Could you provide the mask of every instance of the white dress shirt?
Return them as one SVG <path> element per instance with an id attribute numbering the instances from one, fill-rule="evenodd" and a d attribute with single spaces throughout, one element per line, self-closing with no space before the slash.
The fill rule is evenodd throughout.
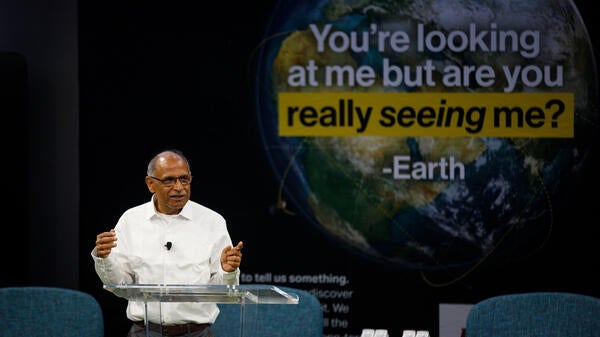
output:
<path id="1" fill-rule="evenodd" d="M 223 248 L 232 244 L 226 225 L 225 219 L 218 213 L 193 201 L 189 200 L 179 214 L 170 216 L 156 212 L 152 201 L 126 210 L 115 225 L 117 241 L 109 256 L 103 259 L 98 257 L 95 248 L 92 252 L 96 272 L 104 284 L 163 284 L 186 285 L 239 284 L 239 269 L 233 272 L 225 272 L 221 267 L 220 258 Z M 215 303 L 179 302 L 170 302 L 164 303 L 148 302 L 148 320 L 154 323 L 167 325 L 189 323 L 214 323 L 219 311 Z M 144 321 L 144 303 L 129 301 L 127 308 L 127 317 L 133 321 Z"/>

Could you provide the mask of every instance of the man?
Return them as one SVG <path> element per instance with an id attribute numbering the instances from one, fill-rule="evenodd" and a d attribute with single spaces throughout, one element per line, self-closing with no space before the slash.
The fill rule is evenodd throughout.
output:
<path id="1" fill-rule="evenodd" d="M 239 268 L 242 256 L 242 241 L 233 247 L 224 218 L 213 210 L 190 200 L 192 176 L 188 159 L 178 150 L 168 150 L 158 154 L 149 162 L 145 182 L 152 195 L 150 202 L 125 210 L 114 228 L 97 236 L 96 245 L 92 252 L 96 272 L 104 284 L 175 284 L 180 285 L 239 284 Z M 214 332 L 211 326 L 220 311 L 215 303 L 175 302 L 162 303 L 148 302 L 148 313 L 150 335 L 212 337 Z M 128 336 L 147 336 L 144 324 L 145 303 L 129 301 L 127 308 L 127 316 L 133 323 Z"/>

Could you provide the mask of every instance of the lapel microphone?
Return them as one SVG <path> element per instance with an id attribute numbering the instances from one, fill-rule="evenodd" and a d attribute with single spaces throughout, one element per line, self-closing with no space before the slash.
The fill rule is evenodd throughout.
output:
<path id="1" fill-rule="evenodd" d="M 166 250 L 170 250 L 172 247 L 172 242 L 168 241 L 164 246 L 168 249 Z"/>

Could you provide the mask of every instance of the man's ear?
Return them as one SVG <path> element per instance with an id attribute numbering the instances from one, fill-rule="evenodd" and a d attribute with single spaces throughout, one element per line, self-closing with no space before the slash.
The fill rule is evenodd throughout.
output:
<path id="1" fill-rule="evenodd" d="M 150 177 L 146 176 L 145 179 L 146 184 L 148 189 L 151 193 L 155 193 L 154 183 L 152 179 Z"/>

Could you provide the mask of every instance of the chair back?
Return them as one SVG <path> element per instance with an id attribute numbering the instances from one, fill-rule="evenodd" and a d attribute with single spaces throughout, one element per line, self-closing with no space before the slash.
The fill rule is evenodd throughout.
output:
<path id="1" fill-rule="evenodd" d="M 555 292 L 534 292 L 526 293 L 502 295 L 486 299 L 475 304 L 468 313 L 466 323 L 466 337 L 558 337 L 600 337 L 600 299 L 582 294 Z"/>
<path id="2" fill-rule="evenodd" d="M 243 335 L 266 337 L 323 337 L 323 314 L 321 305 L 317 297 L 308 291 L 290 287 L 278 286 L 276 287 L 289 294 L 296 294 L 299 300 L 298 304 L 255 304 L 245 305 L 244 310 L 245 319 Z M 213 327 L 217 337 L 234 337 L 241 336 L 242 322 L 241 315 L 242 306 L 235 304 L 218 304 L 220 313 Z M 250 287 L 253 285 L 243 284 Z"/>
<path id="3" fill-rule="evenodd" d="M 95 298 L 89 294 L 76 290 L 53 287 L 32 287 L 10 287 L 0 288 L 0 308 L 2 312 L 0 323 L 0 336 L 23 336 L 34 337 L 38 336 L 51 337 L 104 337 L 104 325 L 101 307 Z"/>

